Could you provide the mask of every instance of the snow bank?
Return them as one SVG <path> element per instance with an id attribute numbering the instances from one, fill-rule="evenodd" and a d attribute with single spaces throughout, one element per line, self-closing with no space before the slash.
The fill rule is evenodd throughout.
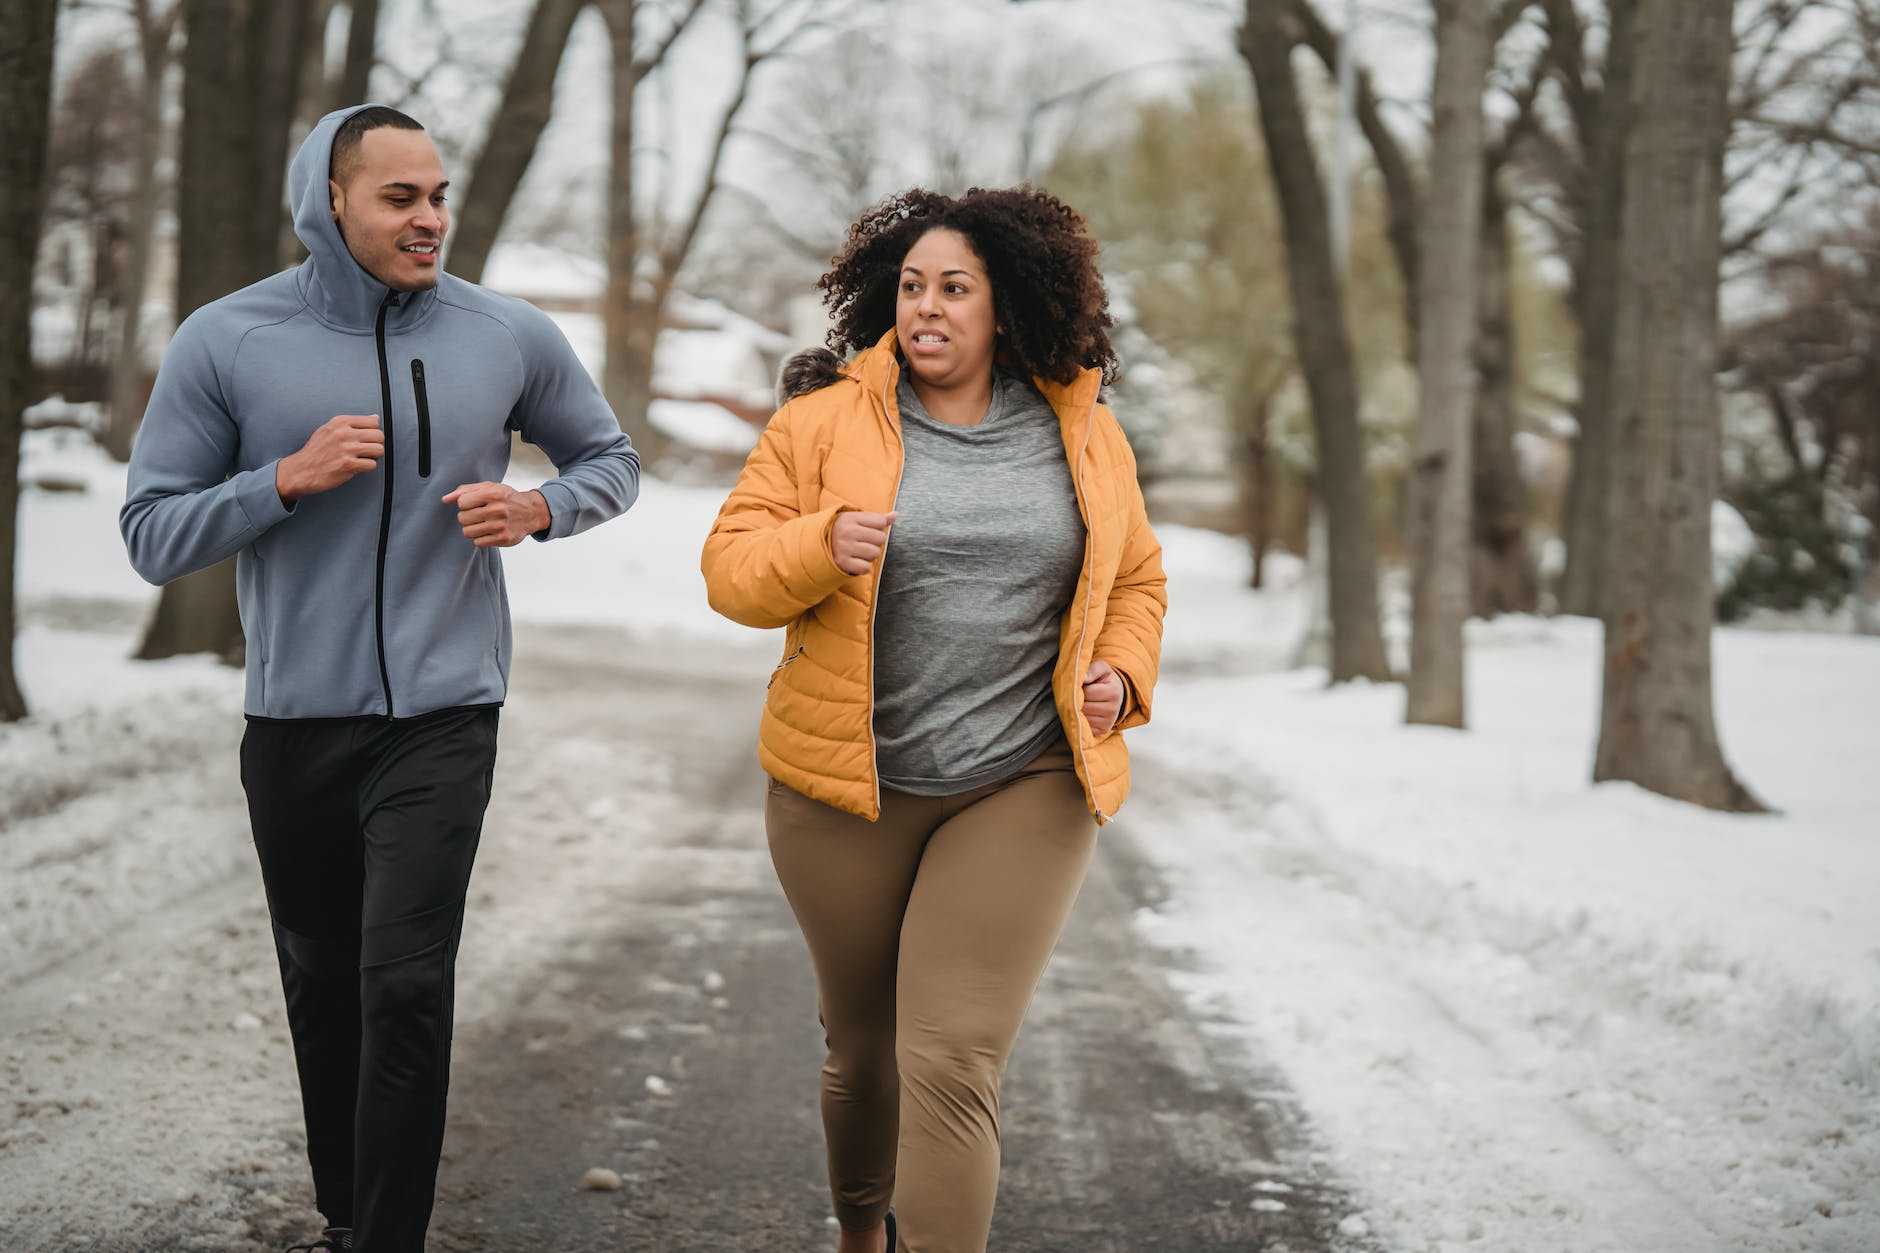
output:
<path id="1" fill-rule="evenodd" d="M 1868 1250 L 1880 1246 L 1880 918 L 1880 849 L 1872 837 L 1880 780 L 1869 764 L 1880 697 L 1880 643 L 1854 638 L 1721 630 L 1716 637 L 1716 704 L 1725 750 L 1742 777 L 1781 813 L 1755 817 L 1709 814 L 1624 785 L 1590 785 L 1601 653 L 1596 622 L 1519 619 L 1470 626 L 1469 733 L 1402 726 L 1402 688 L 1358 685 L 1327 691 L 1322 672 L 1196 674 L 1188 660 L 1240 635 L 1250 664 L 1288 651 L 1265 631 L 1297 620 L 1297 587 L 1253 595 L 1215 538 L 1164 528 L 1171 573 L 1170 652 L 1153 725 L 1133 737 L 1147 770 L 1177 775 L 1189 803 L 1124 818 L 1168 878 L 1171 900 L 1141 920 L 1148 935 L 1194 960 L 1193 1001 L 1282 1066 L 1385 1224 L 1407 1248 Z M 1180 625 L 1188 605 L 1210 621 L 1202 648 Z"/>

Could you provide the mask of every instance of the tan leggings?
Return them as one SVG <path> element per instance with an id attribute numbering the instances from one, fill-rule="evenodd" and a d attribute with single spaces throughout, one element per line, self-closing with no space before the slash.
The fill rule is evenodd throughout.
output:
<path id="1" fill-rule="evenodd" d="M 1096 833 L 1067 746 L 1052 749 L 1009 778 L 951 797 L 918 797 L 883 789 L 881 818 L 875 824 L 823 804 L 771 780 L 765 809 L 774 866 L 812 954 L 828 1051 L 821 1078 L 821 1103 L 835 1216 L 845 1228 L 872 1229 L 894 1202 L 901 1253 L 981 1253 L 986 1247 L 999 1174 L 999 1089 L 1003 1071 L 1033 992 L 1071 910 L 1094 850 Z"/>

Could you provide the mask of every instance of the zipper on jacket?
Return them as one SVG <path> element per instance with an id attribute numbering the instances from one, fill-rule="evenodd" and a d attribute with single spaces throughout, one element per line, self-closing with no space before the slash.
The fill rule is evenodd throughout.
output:
<path id="1" fill-rule="evenodd" d="M 415 397 L 418 428 L 418 473 L 421 478 L 428 478 L 431 473 L 432 462 L 431 449 L 431 427 L 423 361 L 414 358 L 410 364 Z"/>
<path id="2" fill-rule="evenodd" d="M 375 608 L 375 627 L 377 655 L 388 720 L 394 716 L 394 710 L 385 643 L 385 576 L 394 494 L 394 429 L 391 388 L 385 342 L 385 324 L 388 311 L 400 303 L 399 293 L 388 291 L 379 309 L 375 328 L 382 401 L 381 424 L 385 444 L 381 465 L 383 480 L 382 508 L 376 559 Z"/>
<path id="3" fill-rule="evenodd" d="M 884 540 L 883 551 L 877 559 L 871 593 L 868 638 L 869 699 L 868 718 L 871 764 L 875 778 L 875 792 L 878 815 L 881 808 L 881 790 L 877 741 L 873 721 L 876 700 L 874 655 L 875 645 L 875 626 L 879 600 L 879 588 L 886 557 L 888 541 Z M 894 433 L 901 452 L 893 494 L 891 498 L 889 512 L 894 512 L 905 469 L 905 445 L 898 423 L 888 412 L 888 391 L 896 374 L 891 370 L 888 381 L 884 386 L 881 397 L 882 416 Z"/>
<path id="4" fill-rule="evenodd" d="M 1087 460 L 1088 447 L 1094 426 L 1094 413 L 1098 400 L 1093 397 L 1078 458 L 1074 489 L 1085 518 L 1087 541 L 1085 564 L 1087 587 L 1075 658 L 1081 660 L 1084 641 L 1088 633 L 1088 623 L 1094 586 L 1094 534 L 1089 526 L 1092 512 L 1088 504 L 1083 485 L 1084 467 Z M 1084 751 L 1081 724 L 1077 733 L 1076 753 L 1083 765 L 1085 783 L 1095 817 L 1101 825 L 1111 817 L 1103 812 L 1096 802 L 1094 781 L 1090 773 L 1087 755 Z M 1073 704 L 1078 714 L 1078 721 L 1082 723 L 1081 697 L 1082 673 L 1074 676 Z"/>
<path id="5" fill-rule="evenodd" d="M 799 645 L 785 656 L 772 670 L 767 686 L 773 686 L 779 674 L 802 654 L 803 646 Z"/>

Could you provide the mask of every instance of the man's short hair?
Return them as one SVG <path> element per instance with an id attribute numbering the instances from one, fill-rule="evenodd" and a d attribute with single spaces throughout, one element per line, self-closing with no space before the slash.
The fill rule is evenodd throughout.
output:
<path id="1" fill-rule="evenodd" d="M 355 171 L 360 161 L 359 150 L 364 135 L 369 131 L 383 127 L 420 131 L 425 129 L 419 122 L 398 110 L 384 106 L 370 106 L 350 115 L 340 126 L 332 143 L 330 163 L 330 178 L 343 187 Z"/>

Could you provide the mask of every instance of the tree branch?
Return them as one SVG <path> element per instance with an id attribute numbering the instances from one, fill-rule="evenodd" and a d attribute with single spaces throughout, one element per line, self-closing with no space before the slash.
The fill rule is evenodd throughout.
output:
<path id="1" fill-rule="evenodd" d="M 632 75 L 636 85 L 660 65 L 673 45 L 703 8 L 705 0 L 687 0 L 686 6 L 674 20 L 672 25 L 661 39 L 657 40 L 652 50 L 645 57 L 635 57 L 632 63 Z"/>
<path id="2" fill-rule="evenodd" d="M 1369 73 L 1360 68 L 1355 75 L 1357 121 L 1370 147 L 1384 183 L 1388 208 L 1387 234 L 1404 280 L 1407 306 L 1414 311 L 1421 252 L 1417 236 L 1421 194 L 1414 172 L 1394 133 L 1383 120 Z M 1304 29 L 1304 39 L 1330 74 L 1336 76 L 1341 40 L 1323 21 L 1311 0 L 1294 0 L 1292 7 Z M 1414 316 L 1411 312 L 1412 336 L 1414 340 Z"/>

